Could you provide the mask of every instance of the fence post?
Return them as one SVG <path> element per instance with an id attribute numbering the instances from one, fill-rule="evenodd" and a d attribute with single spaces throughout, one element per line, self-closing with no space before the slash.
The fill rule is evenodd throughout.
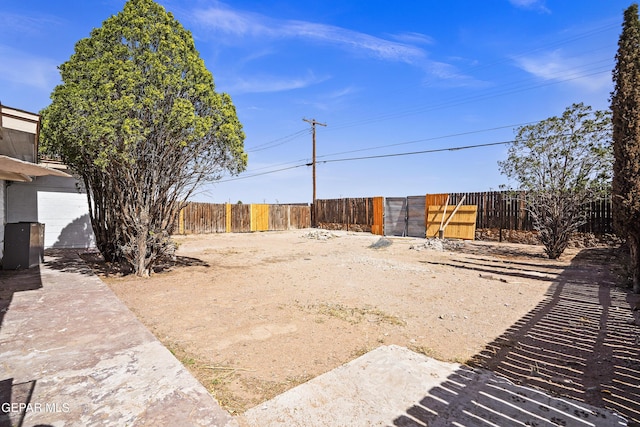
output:
<path id="1" fill-rule="evenodd" d="M 384 201 L 383 197 L 373 197 L 373 217 L 372 234 L 380 235 L 384 235 Z"/>
<path id="2" fill-rule="evenodd" d="M 227 233 L 231 232 L 231 205 L 228 201 L 228 203 L 226 203 L 225 216 L 225 229 Z"/>
<path id="3" fill-rule="evenodd" d="M 178 234 L 184 235 L 184 207 L 179 211 L 178 226 Z"/>

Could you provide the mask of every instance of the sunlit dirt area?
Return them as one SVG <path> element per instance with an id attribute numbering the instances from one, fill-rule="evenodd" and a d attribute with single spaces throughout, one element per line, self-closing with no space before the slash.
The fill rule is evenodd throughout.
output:
<path id="1" fill-rule="evenodd" d="M 366 233 L 308 229 L 282 232 L 178 236 L 179 247 L 177 262 L 147 280 L 118 274 L 85 253 L 85 258 L 138 317 L 210 391 L 227 410 L 236 415 L 295 386 L 382 345 L 397 344 L 438 359 L 499 368 L 497 359 L 491 357 L 518 343 L 500 346 L 512 327 L 544 306 L 564 279 L 590 268 L 613 277 L 613 273 L 598 260 L 579 261 L 579 249 L 569 249 L 560 260 L 546 260 L 541 246 L 488 242 L 438 242 L 413 238 L 382 238 Z M 626 319 L 633 319 L 632 310 L 623 306 Z M 610 256 L 611 249 L 605 249 L 601 256 Z"/>

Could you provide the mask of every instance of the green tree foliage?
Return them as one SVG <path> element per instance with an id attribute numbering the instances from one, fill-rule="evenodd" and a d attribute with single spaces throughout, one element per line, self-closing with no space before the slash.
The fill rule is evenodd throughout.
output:
<path id="1" fill-rule="evenodd" d="M 630 252 L 630 270 L 634 292 L 640 293 L 640 24 L 637 4 L 633 4 L 624 13 L 624 19 L 616 57 L 616 65 L 613 71 L 614 89 L 611 99 L 611 105 L 613 126 L 614 168 L 612 191 L 614 225 L 618 234 L 622 237 L 626 237 Z"/>
<path id="2" fill-rule="evenodd" d="M 238 173 L 246 168 L 246 155 L 243 148 L 244 133 L 229 95 L 215 92 L 213 78 L 197 51 L 191 34 L 162 7 L 151 0 L 129 0 L 120 13 L 108 19 L 88 37 L 79 41 L 71 58 L 59 67 L 63 82 L 51 93 L 52 102 L 42 113 L 41 145 L 44 152 L 60 155 L 83 179 L 87 191 L 91 221 L 98 248 L 107 260 L 128 262 L 137 275 L 148 275 L 157 259 L 174 254 L 174 246 L 170 238 L 180 209 L 196 188 L 205 181 L 219 179 L 223 172 Z"/>
<path id="3" fill-rule="evenodd" d="M 572 105 L 559 117 L 552 117 L 535 124 L 519 127 L 514 143 L 509 147 L 507 160 L 499 162 L 501 172 L 519 184 L 521 190 L 526 190 L 526 205 L 547 255 L 552 259 L 558 258 L 567 247 L 572 233 L 586 222 L 584 211 L 585 204 L 601 196 L 607 188 L 610 179 L 612 158 L 610 143 L 610 114 L 604 111 L 592 112 L 591 108 L 581 103 Z"/>

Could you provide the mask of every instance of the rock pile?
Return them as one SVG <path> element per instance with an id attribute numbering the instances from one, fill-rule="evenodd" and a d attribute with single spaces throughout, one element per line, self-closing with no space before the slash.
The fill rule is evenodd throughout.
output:
<path id="1" fill-rule="evenodd" d="M 337 234 L 329 231 L 320 229 L 315 229 L 317 230 L 312 230 L 306 233 L 301 236 L 303 238 L 319 240 L 328 240 L 334 238 L 341 237 Z"/>
<path id="2" fill-rule="evenodd" d="M 375 242 L 370 245 L 369 248 L 376 249 L 384 248 L 392 245 L 392 241 L 386 238 L 382 237 Z"/>
<path id="3" fill-rule="evenodd" d="M 409 249 L 420 251 L 426 249 L 435 251 L 454 250 L 464 246 L 464 242 L 459 241 L 455 241 L 444 239 L 428 239 L 423 242 L 417 244 L 411 245 Z"/>

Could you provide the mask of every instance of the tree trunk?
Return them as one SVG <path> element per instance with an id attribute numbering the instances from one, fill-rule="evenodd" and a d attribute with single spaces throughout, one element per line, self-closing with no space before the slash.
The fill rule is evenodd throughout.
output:
<path id="1" fill-rule="evenodd" d="M 634 293 L 640 293 L 640 252 L 639 248 L 640 244 L 640 236 L 636 235 L 633 235 L 628 237 L 628 242 L 630 253 L 630 262 L 629 264 L 632 282 L 633 290 Z"/>
<path id="2" fill-rule="evenodd" d="M 142 277 L 149 277 L 149 270 L 147 264 L 147 243 L 148 227 L 140 227 L 144 229 L 139 231 L 137 238 L 137 247 L 135 253 L 136 257 L 135 264 L 136 268 L 135 275 Z"/>

